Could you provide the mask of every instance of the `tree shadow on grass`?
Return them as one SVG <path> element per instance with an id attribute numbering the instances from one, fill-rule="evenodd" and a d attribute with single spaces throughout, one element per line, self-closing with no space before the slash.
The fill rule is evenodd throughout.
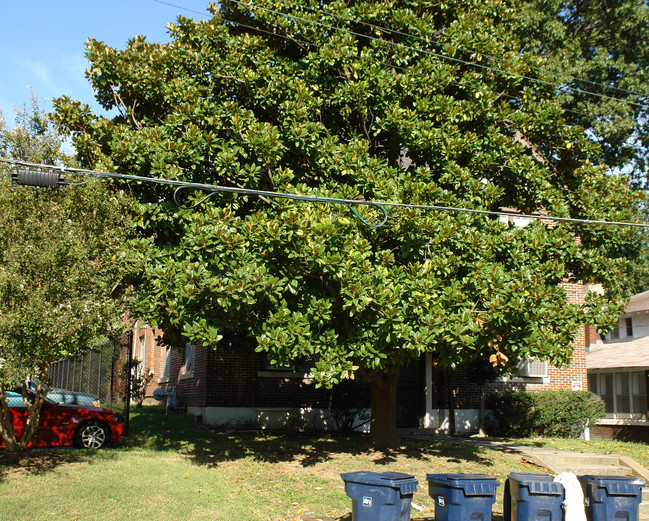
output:
<path id="1" fill-rule="evenodd" d="M 20 461 L 12 460 L 4 451 L 0 451 L 0 482 L 10 473 L 43 474 L 63 465 L 88 462 L 95 459 L 118 458 L 121 451 L 135 449 L 180 452 L 199 465 L 212 466 L 245 458 L 264 463 L 297 463 L 303 467 L 311 467 L 331 460 L 341 455 L 347 455 L 374 465 L 387 466 L 404 457 L 423 460 L 436 457 L 442 457 L 451 464 L 476 463 L 489 467 L 493 465 L 484 448 L 476 445 L 455 443 L 448 441 L 405 439 L 395 448 L 383 450 L 373 450 L 368 436 L 357 434 L 352 435 L 290 432 L 273 432 L 250 430 L 213 430 L 196 423 L 191 415 L 176 413 L 167 414 L 162 407 L 144 407 L 133 412 L 130 424 L 130 435 L 121 443 L 112 448 L 96 450 L 52 449 L 29 449 Z"/>
<path id="2" fill-rule="evenodd" d="M 29 449 L 19 457 L 17 457 L 4 451 L 0 452 L 0 481 L 4 480 L 8 474 L 12 473 L 30 475 L 37 475 L 46 473 L 61 465 L 77 463 L 88 461 L 89 457 L 80 453 L 80 451 L 69 449 Z"/>
<path id="3" fill-rule="evenodd" d="M 162 408 L 147 407 L 136 412 L 131 419 L 131 434 L 124 447 L 142 447 L 162 451 L 175 451 L 183 453 L 199 465 L 212 465 L 244 458 L 266 463 L 298 462 L 302 467 L 309 467 L 328 461 L 341 454 L 358 457 L 377 465 L 390 465 L 402 457 L 417 459 L 443 457 L 451 463 L 477 463 L 486 466 L 492 465 L 485 449 L 479 446 L 458 444 L 442 441 L 407 439 L 394 448 L 383 450 L 373 450 L 368 436 L 359 434 L 353 435 L 224 429 L 214 430 L 195 423 L 190 415 L 174 413 L 166 414 Z"/>

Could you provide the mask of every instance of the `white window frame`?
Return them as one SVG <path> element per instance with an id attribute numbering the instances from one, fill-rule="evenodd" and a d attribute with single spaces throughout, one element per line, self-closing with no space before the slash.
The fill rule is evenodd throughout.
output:
<path id="1" fill-rule="evenodd" d="M 630 316 L 625 318 L 625 331 L 627 338 L 633 338 L 634 336 L 633 320 Z"/>
<path id="2" fill-rule="evenodd" d="M 143 375 L 146 370 L 146 329 L 144 333 L 138 336 L 138 353 L 137 357 L 140 362 L 139 366 L 137 371 L 139 375 Z"/>
<path id="3" fill-rule="evenodd" d="M 317 357 L 311 357 L 291 366 L 279 367 L 272 364 L 268 358 L 265 359 L 264 364 L 264 369 L 257 372 L 259 377 L 277 377 L 295 379 L 301 379 L 310 381 L 314 378 L 309 369 L 314 365 Z"/>

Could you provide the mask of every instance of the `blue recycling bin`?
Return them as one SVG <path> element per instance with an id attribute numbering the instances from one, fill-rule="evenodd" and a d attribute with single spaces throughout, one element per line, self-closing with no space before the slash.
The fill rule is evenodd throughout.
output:
<path id="1" fill-rule="evenodd" d="M 411 475 L 394 472 L 379 473 L 366 471 L 361 471 L 340 474 L 345 484 L 345 492 L 352 500 L 352 521 L 409 521 L 412 498 L 417 489 L 418 481 Z"/>
<path id="2" fill-rule="evenodd" d="M 503 521 L 563 521 L 563 510 L 562 505 L 565 493 L 562 483 L 554 482 L 553 477 L 547 474 L 533 473 L 522 473 L 512 472 L 505 484 L 503 503 Z"/>
<path id="3" fill-rule="evenodd" d="M 638 512 L 642 497 L 642 489 L 646 484 L 636 477 L 587 475 L 578 477 L 584 493 L 585 509 L 588 521 L 609 521 L 614 520 L 637 521 L 639 516 Z"/>
<path id="4" fill-rule="evenodd" d="M 435 521 L 453 521 L 466 520 L 491 521 L 492 506 L 495 501 L 495 489 L 500 485 L 495 478 L 482 474 L 426 474 L 429 488 L 429 494 L 435 501 Z"/>

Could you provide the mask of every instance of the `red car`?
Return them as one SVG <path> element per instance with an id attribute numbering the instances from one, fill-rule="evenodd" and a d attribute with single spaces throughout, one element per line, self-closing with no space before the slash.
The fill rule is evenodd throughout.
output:
<path id="1" fill-rule="evenodd" d="M 28 447 L 47 447 L 74 446 L 80 448 L 96 449 L 104 446 L 109 443 L 116 443 L 122 440 L 124 436 L 125 421 L 122 415 L 114 411 L 88 406 L 58 404 L 46 399 L 43 404 L 40 415 L 39 426 Z M 14 429 L 20 438 L 27 414 L 22 395 L 17 392 L 5 391 Z M 0 449 L 5 447 L 0 437 Z"/>

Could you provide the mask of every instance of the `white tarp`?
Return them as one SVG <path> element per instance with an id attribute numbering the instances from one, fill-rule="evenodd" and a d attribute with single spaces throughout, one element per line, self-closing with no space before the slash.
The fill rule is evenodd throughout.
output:
<path id="1" fill-rule="evenodd" d="M 565 472 L 555 476 L 554 481 L 563 485 L 565 492 L 563 506 L 564 512 L 563 521 L 588 521 L 585 512 L 583 491 L 580 483 L 575 474 L 570 472 Z"/>

